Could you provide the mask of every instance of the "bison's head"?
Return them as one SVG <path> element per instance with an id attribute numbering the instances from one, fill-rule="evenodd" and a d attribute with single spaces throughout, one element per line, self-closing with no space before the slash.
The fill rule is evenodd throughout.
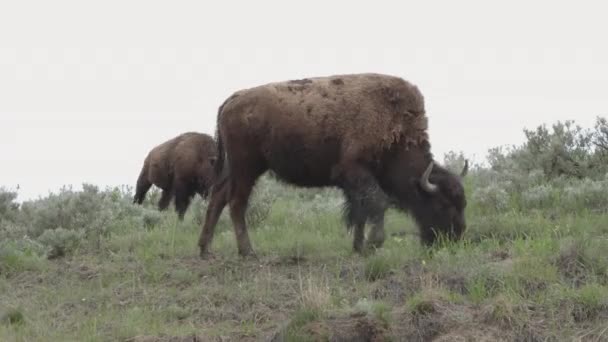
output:
<path id="1" fill-rule="evenodd" d="M 418 200 L 414 207 L 413 213 L 420 228 L 422 241 L 427 244 L 432 244 L 440 233 L 451 239 L 456 240 L 460 239 L 466 228 L 465 215 L 466 200 L 462 180 L 468 170 L 468 161 L 466 161 L 463 169 L 460 175 L 455 174 L 446 169 L 439 166 L 434 166 L 433 162 L 430 163 L 417 183 Z"/>

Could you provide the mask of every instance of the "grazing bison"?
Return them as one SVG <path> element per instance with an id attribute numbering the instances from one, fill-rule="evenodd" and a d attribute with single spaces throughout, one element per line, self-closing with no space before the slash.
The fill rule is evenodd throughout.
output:
<path id="1" fill-rule="evenodd" d="M 147 156 L 137 181 L 136 190 L 133 202 L 138 204 L 142 203 L 148 190 L 153 184 L 162 189 L 162 194 L 157 206 L 161 211 L 167 208 L 172 198 L 174 198 L 174 204 L 180 220 L 182 220 L 192 198 L 197 193 L 205 199 L 214 179 L 214 170 L 213 165 L 217 156 L 216 145 L 212 137 L 206 134 L 191 132 L 186 132 L 153 148 Z"/>
<path id="2" fill-rule="evenodd" d="M 347 227 L 354 228 L 353 249 L 360 254 L 364 247 L 364 228 L 366 221 L 373 225 L 367 241 L 372 247 L 381 247 L 384 241 L 384 213 L 390 204 L 412 214 L 419 227 L 421 240 L 427 244 L 433 243 L 440 232 L 455 240 L 460 238 L 466 227 L 464 213 L 466 201 L 461 178 L 466 172 L 466 166 L 460 176 L 434 163 L 427 132 L 427 122 L 423 96 L 417 87 L 398 77 L 376 74 L 356 74 L 331 76 L 268 84 L 236 92 L 225 101 L 218 111 L 216 141 L 218 148 L 218 158 L 215 166 L 218 182 L 214 185 L 199 242 L 201 257 L 207 256 L 216 223 L 225 205 L 229 203 L 231 219 L 234 225 L 239 254 L 245 256 L 253 253 L 245 220 L 245 213 L 249 197 L 257 178 L 269 169 L 284 182 L 304 187 L 334 186 L 342 189 L 345 196 L 345 219 Z"/>

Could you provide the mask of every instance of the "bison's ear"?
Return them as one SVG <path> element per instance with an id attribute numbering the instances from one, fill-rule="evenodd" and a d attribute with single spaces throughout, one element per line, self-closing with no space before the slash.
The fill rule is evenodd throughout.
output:
<path id="1" fill-rule="evenodd" d="M 211 156 L 213 157 L 209 157 L 209 163 L 213 166 L 214 166 L 216 161 L 217 161 L 217 157 L 215 156 Z"/>

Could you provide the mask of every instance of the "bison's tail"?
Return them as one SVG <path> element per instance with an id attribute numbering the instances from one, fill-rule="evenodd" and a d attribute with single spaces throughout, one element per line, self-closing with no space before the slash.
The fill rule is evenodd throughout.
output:
<path id="1" fill-rule="evenodd" d="M 223 141 L 222 136 L 220 129 L 220 120 L 224 106 L 231 100 L 235 98 L 238 95 L 232 95 L 222 103 L 218 110 L 216 126 L 216 131 L 215 135 L 217 151 L 217 159 L 214 168 L 217 180 L 216 183 L 222 183 L 228 176 L 228 157 L 226 154 Z"/>
<path id="2" fill-rule="evenodd" d="M 148 179 L 148 173 L 149 163 L 147 157 L 138 177 L 136 185 L 136 190 L 134 198 L 133 203 L 142 204 L 144 200 L 146 194 L 152 185 Z"/>
<path id="3" fill-rule="evenodd" d="M 215 163 L 214 168 L 217 179 L 222 175 L 223 167 L 224 169 L 225 154 L 224 150 L 223 141 L 218 127 L 216 130 L 216 136 L 217 154 L 217 159 Z M 219 121 L 218 119 L 218 123 L 219 125 Z"/>

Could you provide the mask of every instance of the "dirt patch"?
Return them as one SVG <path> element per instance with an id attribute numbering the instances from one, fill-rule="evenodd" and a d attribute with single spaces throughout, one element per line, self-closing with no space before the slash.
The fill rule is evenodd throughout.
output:
<path id="1" fill-rule="evenodd" d="M 419 262 L 415 261 L 410 261 L 404 265 L 402 269 L 404 273 L 405 284 L 405 288 L 408 293 L 415 293 L 422 288 L 424 276 L 427 271 L 423 265 Z"/>
<path id="2" fill-rule="evenodd" d="M 439 336 L 432 341 L 437 342 L 467 342 L 471 341 L 480 342 L 509 341 L 511 339 L 506 339 L 503 333 L 497 329 L 492 327 L 481 326 L 479 327 L 475 327 L 468 329 L 460 329 L 443 334 Z"/>
<path id="3" fill-rule="evenodd" d="M 424 291 L 415 297 L 409 300 L 405 306 L 394 309 L 391 315 L 391 323 L 390 327 L 393 340 L 408 341 L 503 341 L 507 338 L 506 331 L 492 322 L 486 322 L 483 318 L 484 314 L 479 306 L 465 303 L 454 303 L 443 290 L 429 290 Z"/>
<path id="4" fill-rule="evenodd" d="M 214 262 L 219 261 L 215 255 L 211 255 L 209 259 L 203 259 L 196 255 L 188 255 L 184 256 L 181 256 L 173 259 L 171 263 L 172 267 L 177 267 L 189 269 L 195 271 L 199 271 L 208 267 L 214 264 Z"/>
<path id="5" fill-rule="evenodd" d="M 490 253 L 490 260 L 497 261 L 501 261 L 507 259 L 511 257 L 509 252 L 506 250 L 497 250 Z"/>
<path id="6" fill-rule="evenodd" d="M 512 258 L 507 257 L 507 258 L 487 263 L 488 268 L 494 270 L 496 273 L 503 274 L 511 273 L 513 269 L 516 260 Z"/>
<path id="7" fill-rule="evenodd" d="M 452 303 L 437 295 L 431 295 L 409 307 L 401 306 L 392 310 L 388 321 L 380 320 L 373 316 L 363 313 L 356 313 L 344 316 L 316 319 L 304 325 L 297 330 L 297 338 L 294 338 L 293 332 L 289 335 L 284 328 L 268 340 L 274 342 L 282 342 L 292 339 L 318 341 L 432 341 L 440 342 L 457 341 L 537 341 L 540 335 L 535 323 L 530 321 L 530 325 L 505 327 L 482 318 L 489 313 L 476 306 Z"/>
<path id="8" fill-rule="evenodd" d="M 371 292 L 373 298 L 377 300 L 385 300 L 392 303 L 403 303 L 408 295 L 412 295 L 407 290 L 404 284 L 400 281 L 398 277 L 394 276 L 390 276 L 375 283 Z"/>
<path id="9" fill-rule="evenodd" d="M 541 333 L 536 331 L 536 329 L 530 326 L 523 326 L 522 328 L 515 332 L 515 333 L 512 340 L 517 341 L 524 341 L 537 342 L 546 341 L 548 338 L 542 335 Z"/>
<path id="10" fill-rule="evenodd" d="M 359 281 L 364 279 L 364 273 L 362 269 L 357 267 L 354 267 L 350 265 L 343 265 L 340 270 L 339 273 L 339 278 L 343 280 L 354 280 Z"/>
<path id="11" fill-rule="evenodd" d="M 396 303 L 401 303 L 421 290 L 430 286 L 436 286 L 440 284 L 451 291 L 462 294 L 468 294 L 467 279 L 466 275 L 455 272 L 440 273 L 438 274 L 428 270 L 419 262 L 409 262 L 402 268 L 405 274 L 393 275 L 381 280 L 377 281 L 372 290 L 372 297 L 375 299 L 384 299 Z"/>
<path id="12" fill-rule="evenodd" d="M 348 318 L 342 318 L 330 320 L 321 323 L 317 322 L 311 323 L 303 328 L 311 332 L 311 336 L 320 338 L 329 337 L 329 341 L 344 341 L 363 342 L 372 341 L 376 342 L 385 341 L 388 333 L 381 323 L 376 320 L 365 317 L 352 317 Z M 315 330 L 326 331 L 330 334 L 315 334 Z"/>
<path id="13" fill-rule="evenodd" d="M 99 276 L 100 271 L 94 266 L 81 264 L 82 265 L 74 265 L 74 272 L 78 275 L 81 280 L 90 280 L 95 278 Z"/>
<path id="14" fill-rule="evenodd" d="M 581 323 L 590 322 L 599 319 L 604 321 L 608 321 L 608 304 L 604 304 L 592 306 L 578 302 L 565 304 L 570 308 L 572 319 L 577 323 Z"/>
<path id="15" fill-rule="evenodd" d="M 485 323 L 480 319 L 478 309 L 467 305 L 454 305 L 437 299 L 422 303 L 414 312 L 407 311 L 399 313 L 393 313 L 393 322 L 399 323 L 391 325 L 391 334 L 392 340 L 401 341 L 439 341 L 443 342 L 460 341 L 512 341 L 512 334 L 492 324 Z"/>
<path id="16" fill-rule="evenodd" d="M 331 83 L 335 85 L 344 85 L 344 81 L 340 78 L 334 78 L 336 79 L 332 79 Z"/>
<path id="17" fill-rule="evenodd" d="M 124 341 L 127 342 L 197 342 L 218 341 L 218 339 L 205 338 L 194 335 L 184 336 L 169 336 L 161 335 L 159 336 L 135 336 Z"/>
<path id="18" fill-rule="evenodd" d="M 454 292 L 465 295 L 468 294 L 467 280 L 465 275 L 456 273 L 448 273 L 444 274 L 440 274 L 439 281 L 446 286 L 446 288 Z"/>
<path id="19" fill-rule="evenodd" d="M 378 342 L 388 340 L 389 332 L 385 327 L 384 323 L 363 314 L 354 314 L 347 317 L 333 317 L 318 321 L 311 322 L 305 325 L 300 329 L 301 334 L 314 341 L 325 341 L 340 342 L 344 341 L 363 342 Z M 283 332 L 279 332 L 272 339 L 273 342 L 279 342 L 288 341 L 288 337 L 285 336 Z"/>
<path id="20" fill-rule="evenodd" d="M 304 264 L 308 263 L 309 259 L 304 256 L 290 255 L 289 256 L 285 256 L 277 257 L 265 262 L 268 266 L 295 266 Z"/>

